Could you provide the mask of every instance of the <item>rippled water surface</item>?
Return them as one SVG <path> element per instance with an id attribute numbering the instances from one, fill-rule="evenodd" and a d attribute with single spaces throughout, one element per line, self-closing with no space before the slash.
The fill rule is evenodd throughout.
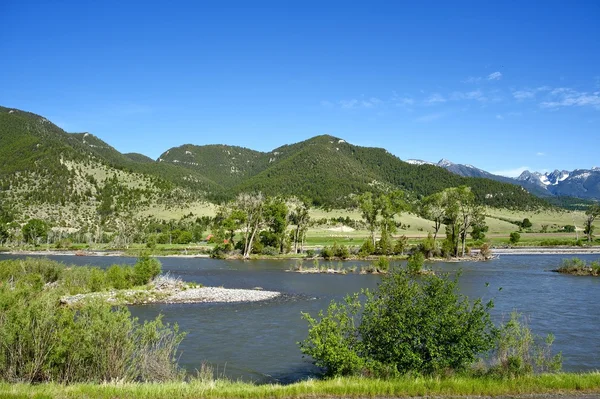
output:
<path id="1" fill-rule="evenodd" d="M 258 303 L 226 304 L 170 304 L 136 306 L 130 307 L 132 314 L 142 319 L 152 318 L 162 313 L 165 321 L 179 324 L 180 329 L 189 333 L 180 347 L 182 351 L 180 363 L 192 372 L 204 362 L 212 363 L 219 374 L 235 379 L 288 382 L 304 378 L 318 371 L 308 359 L 303 359 L 296 342 L 305 338 L 307 326 L 300 316 L 302 312 L 316 313 L 327 306 L 332 299 L 339 299 L 362 288 L 375 288 L 380 277 L 369 275 L 353 275 L 302 274 L 286 272 L 296 261 L 224 261 L 201 258 L 161 258 L 163 270 L 188 281 L 195 281 L 208 286 L 223 286 L 227 288 L 261 288 L 291 294 L 282 299 Z M 493 319 L 498 322 L 507 319 L 511 311 L 515 309 L 524 314 L 535 333 L 544 334 L 551 332 L 555 335 L 554 349 L 563 352 L 565 371 L 600 370 L 600 278 L 568 276 L 548 271 L 558 266 L 565 255 L 503 255 L 498 259 L 488 262 L 450 263 L 432 263 L 433 270 L 455 273 L 461 269 L 460 284 L 462 293 L 473 298 L 494 299 Z M 90 264 L 103 267 L 116 263 L 135 263 L 134 258 L 51 256 L 50 258 L 67 263 Z M 598 259 L 598 255 L 582 255 L 578 257 L 588 260 Z M 355 264 L 361 266 L 362 262 L 346 262 L 345 267 Z M 0 260 L 14 256 L 0 255 Z"/>

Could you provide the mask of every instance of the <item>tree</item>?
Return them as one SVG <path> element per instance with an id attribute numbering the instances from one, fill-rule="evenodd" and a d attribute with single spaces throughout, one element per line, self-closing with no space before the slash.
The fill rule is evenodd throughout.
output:
<path id="1" fill-rule="evenodd" d="M 376 207 L 379 208 L 379 212 L 381 216 L 381 220 L 379 223 L 381 230 L 380 247 L 382 254 L 390 254 L 393 250 L 392 236 L 396 231 L 396 227 L 395 216 L 407 208 L 403 192 L 399 190 L 386 194 L 381 194 L 376 201 Z"/>
<path id="2" fill-rule="evenodd" d="M 289 210 L 284 200 L 279 197 L 272 198 L 267 201 L 264 208 L 264 217 L 266 224 L 275 240 L 275 247 L 278 249 L 279 253 L 283 253 L 285 248 L 286 232 L 289 221 Z"/>
<path id="3" fill-rule="evenodd" d="M 252 194 L 246 193 L 242 193 L 238 195 L 235 201 L 234 206 L 244 213 L 244 242 L 243 257 L 247 258 L 250 256 L 255 238 L 262 228 L 264 223 L 264 214 L 265 198 L 261 192 Z"/>
<path id="4" fill-rule="evenodd" d="M 433 229 L 434 227 L 434 233 L 433 237 L 435 241 L 439 231 L 443 223 L 445 214 L 445 209 L 444 205 L 446 200 L 444 192 L 438 192 L 440 193 L 435 193 L 423 199 L 420 210 L 420 214 L 423 218 L 434 221 Z"/>
<path id="5" fill-rule="evenodd" d="M 509 240 L 511 244 L 515 244 L 519 242 L 521 237 L 519 233 L 517 232 L 511 232 L 509 238 Z"/>
<path id="6" fill-rule="evenodd" d="M 302 251 L 307 229 L 310 222 L 310 217 L 309 212 L 310 208 L 310 204 L 308 200 L 303 200 L 303 201 L 293 198 L 288 201 L 288 206 L 290 210 L 290 223 L 296 226 L 292 233 L 293 249 L 296 254 Z"/>
<path id="7" fill-rule="evenodd" d="M 373 292 L 365 291 L 364 306 L 357 294 L 346 298 L 345 303 L 332 302 L 325 314 L 321 311 L 316 319 L 307 314 L 302 314 L 309 324 L 308 338 L 300 344 L 301 351 L 314 358 L 317 365 L 326 368 L 326 374 L 333 376 L 358 374 L 365 371 L 371 374 L 404 374 L 412 372 L 426 374 L 463 370 L 475 360 L 478 354 L 486 352 L 493 347 L 496 330 L 492 324 L 489 312 L 493 304 L 484 305 L 479 299 L 473 302 L 458 293 L 457 280 L 451 280 L 446 276 L 441 277 L 426 275 L 416 281 L 405 271 L 395 271 L 383 277 L 378 289 Z"/>
<path id="8" fill-rule="evenodd" d="M 7 241 L 9 237 L 9 233 L 8 229 L 6 225 L 0 222 L 0 246 L 6 242 Z"/>
<path id="9" fill-rule="evenodd" d="M 23 236 L 26 242 L 31 243 L 37 245 L 39 240 L 47 238 L 48 230 L 48 226 L 46 222 L 40 219 L 32 219 L 23 226 L 22 230 Z"/>
<path id="10" fill-rule="evenodd" d="M 524 218 L 522 222 L 521 223 L 521 227 L 525 229 L 531 228 L 532 227 L 532 223 L 531 222 L 528 218 Z"/>
<path id="11" fill-rule="evenodd" d="M 469 228 L 470 228 L 476 225 L 481 229 L 485 226 L 484 216 L 482 207 L 476 204 L 474 195 L 472 192 L 470 187 L 462 186 L 457 189 L 459 210 L 459 233 L 462 247 L 461 256 L 465 256 L 466 239 Z"/>
<path id="12" fill-rule="evenodd" d="M 594 222 L 597 217 L 600 217 L 600 204 L 592 204 L 586 211 L 586 218 L 584 222 L 584 234 L 586 234 L 590 243 L 593 240 Z"/>
<path id="13" fill-rule="evenodd" d="M 361 212 L 362 217 L 365 221 L 370 232 L 372 242 L 374 248 L 375 246 L 375 233 L 377 226 L 377 220 L 379 213 L 379 208 L 376 199 L 373 198 L 373 194 L 370 192 L 366 192 L 358 197 L 359 208 Z"/>

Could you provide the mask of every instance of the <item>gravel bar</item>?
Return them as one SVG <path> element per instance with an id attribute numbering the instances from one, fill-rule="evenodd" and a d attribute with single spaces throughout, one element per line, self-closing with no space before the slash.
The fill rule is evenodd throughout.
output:
<path id="1" fill-rule="evenodd" d="M 192 288 L 177 292 L 161 301 L 167 303 L 201 303 L 224 302 L 252 302 L 268 300 L 278 297 L 282 293 L 271 291 L 266 291 L 254 289 L 230 289 L 215 287 L 204 287 L 200 288 Z"/>

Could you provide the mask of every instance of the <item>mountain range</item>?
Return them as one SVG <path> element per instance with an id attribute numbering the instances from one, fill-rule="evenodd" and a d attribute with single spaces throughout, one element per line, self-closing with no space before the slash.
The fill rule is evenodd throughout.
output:
<path id="1" fill-rule="evenodd" d="M 353 196 L 368 191 L 374 192 L 401 189 L 416 199 L 453 186 L 466 185 L 471 186 L 479 203 L 494 207 L 529 208 L 550 206 L 547 201 L 533 195 L 549 190 L 530 181 L 517 181 L 496 176 L 467 165 L 456 165 L 446 161 L 438 166 L 423 162 L 412 161 L 404 162 L 384 149 L 356 146 L 340 138 L 327 135 L 317 136 L 304 141 L 279 147 L 267 152 L 229 145 L 199 145 L 187 144 L 168 149 L 156 161 L 140 153 L 123 154 L 91 133 L 67 133 L 41 115 L 0 106 L 0 204 L 8 204 L 26 217 L 43 216 L 59 221 L 66 214 L 76 214 L 79 222 L 89 222 L 100 217 L 160 206 L 166 208 L 201 201 L 220 202 L 232 198 L 239 192 L 260 190 L 268 195 L 293 195 L 310 199 L 316 206 L 343 207 L 353 205 Z M 559 181 L 562 186 L 569 178 Z"/>
<path id="2" fill-rule="evenodd" d="M 493 174 L 469 164 L 457 164 L 447 160 L 443 159 L 436 163 L 413 159 L 405 160 L 412 165 L 432 165 L 440 167 L 458 175 L 466 177 L 478 177 L 491 179 L 501 182 L 519 185 L 523 187 L 530 192 L 541 197 L 568 197 L 592 200 L 600 200 L 600 167 L 594 167 L 590 169 L 578 169 L 573 171 L 559 170 L 544 173 L 536 172 L 524 171 L 516 178 L 512 178 Z"/>

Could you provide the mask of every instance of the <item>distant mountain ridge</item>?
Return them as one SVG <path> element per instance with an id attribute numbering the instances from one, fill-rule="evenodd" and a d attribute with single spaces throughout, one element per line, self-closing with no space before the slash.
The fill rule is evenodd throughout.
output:
<path id="1" fill-rule="evenodd" d="M 479 177 L 486 178 L 502 182 L 520 185 L 531 193 L 541 197 L 571 197 L 592 200 L 600 200 L 600 167 L 594 167 L 590 169 L 578 169 L 573 171 L 559 170 L 545 173 L 525 171 L 517 178 L 511 178 L 490 173 L 471 165 L 456 164 L 443 158 L 437 163 L 414 159 L 410 159 L 405 161 L 414 165 L 432 165 L 440 167 L 458 175 L 466 177 Z"/>

